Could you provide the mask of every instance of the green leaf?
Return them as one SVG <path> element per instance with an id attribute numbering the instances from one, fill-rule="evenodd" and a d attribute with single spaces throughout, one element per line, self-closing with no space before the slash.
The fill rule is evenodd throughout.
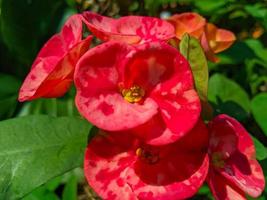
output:
<path id="1" fill-rule="evenodd" d="M 262 59 L 266 64 L 267 61 L 267 56 L 266 58 L 267 50 L 260 41 L 261 40 L 251 39 L 247 39 L 246 41 L 245 39 L 245 44 L 247 44 L 255 54 L 258 58 Z"/>
<path id="2" fill-rule="evenodd" d="M 200 8 L 200 11 L 206 14 L 210 13 L 214 13 L 215 11 L 219 9 L 223 9 L 223 8 L 227 3 L 227 1 L 223 0 L 215 0 L 217 1 L 211 0 L 202 0 L 200 1 L 194 1 L 195 5 L 199 10 Z"/>
<path id="3" fill-rule="evenodd" d="M 75 107 L 73 98 L 69 97 L 65 98 L 57 98 L 39 99 L 29 102 L 24 103 L 23 107 L 22 108 L 18 114 L 18 116 L 25 116 L 35 114 L 46 114 L 52 116 L 77 116 L 81 115 L 78 112 L 76 107 Z"/>
<path id="4" fill-rule="evenodd" d="M 22 200 L 60 200 L 58 196 L 54 193 L 50 191 L 46 190 L 43 188 L 38 188 L 38 189 L 34 191 L 30 194 L 23 198 Z"/>
<path id="5" fill-rule="evenodd" d="M 72 176 L 66 185 L 63 191 L 63 195 L 62 200 L 77 200 L 77 180 L 75 176 Z"/>
<path id="6" fill-rule="evenodd" d="M 206 57 L 204 52 L 198 40 L 193 37 L 191 37 L 187 34 L 185 34 L 182 39 L 180 43 L 180 51 L 185 58 L 189 61 L 193 74 L 196 88 L 201 100 L 204 102 L 208 101 L 207 100 L 208 84 L 208 67 Z"/>
<path id="7" fill-rule="evenodd" d="M 261 128 L 267 137 L 267 112 L 266 114 L 267 108 L 267 93 L 261 93 L 254 97 L 251 103 L 251 107 L 253 115 L 256 121 Z"/>
<path id="8" fill-rule="evenodd" d="M 6 74 L 4 74 L 0 73 L 0 98 L 4 96 L 4 97 L 11 94 L 17 93 L 19 88 L 20 88 L 20 84 L 21 84 L 19 80 L 18 80 L 14 77 L 10 75 Z"/>
<path id="9" fill-rule="evenodd" d="M 19 81 L 15 78 L 12 76 L 5 74 L 0 74 L 0 116 L 0 120 L 3 119 L 10 117 L 11 117 L 15 110 L 17 103 L 17 97 L 20 85 L 20 81 Z"/>
<path id="10" fill-rule="evenodd" d="M 62 117 L 58 118 L 45 116 L 29 116 L 25 117 L 17 118 L 0 122 L 0 199 L 11 200 L 19 199 L 39 186 L 45 183 L 49 180 L 66 172 L 81 165 L 83 161 L 83 153 L 87 143 L 87 139 L 90 127 L 89 123 L 79 118 L 71 117 Z"/>
<path id="11" fill-rule="evenodd" d="M 263 160 L 267 158 L 267 149 L 265 147 L 257 138 L 253 137 L 251 138 L 253 139 L 256 150 L 256 158 L 259 160 Z"/>
<path id="12" fill-rule="evenodd" d="M 255 53 L 254 52 L 245 42 L 240 42 L 238 41 L 234 43 L 233 46 L 220 54 L 219 53 L 220 62 L 216 65 L 227 64 L 240 64 L 244 62 L 244 60 L 248 60 L 253 58 L 255 57 Z"/>
<path id="13" fill-rule="evenodd" d="M 247 118 L 249 114 L 250 108 L 250 103 L 249 98 L 247 94 L 244 89 L 240 87 L 237 83 L 231 80 L 220 74 L 215 74 L 210 78 L 209 85 L 209 89 L 208 98 L 209 100 L 215 107 L 217 114 L 221 113 L 225 113 L 236 118 L 240 121 L 241 121 Z"/>

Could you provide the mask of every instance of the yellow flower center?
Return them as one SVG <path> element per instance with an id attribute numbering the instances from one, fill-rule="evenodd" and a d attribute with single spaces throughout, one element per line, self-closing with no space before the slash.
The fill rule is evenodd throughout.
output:
<path id="1" fill-rule="evenodd" d="M 142 100 L 145 94 L 145 91 L 140 87 L 135 85 L 130 88 L 128 89 L 122 89 L 121 93 L 122 93 L 123 98 L 130 103 L 136 103 Z"/>
<path id="2" fill-rule="evenodd" d="M 159 160 L 159 154 L 158 152 L 154 152 L 149 150 L 147 150 L 143 148 L 138 148 L 136 151 L 136 155 L 142 160 L 146 162 L 148 164 L 156 164 Z"/>
<path id="3" fill-rule="evenodd" d="M 218 152 L 214 152 L 212 155 L 212 164 L 216 167 L 223 168 L 225 164 L 225 162 L 222 157 L 222 154 Z"/>

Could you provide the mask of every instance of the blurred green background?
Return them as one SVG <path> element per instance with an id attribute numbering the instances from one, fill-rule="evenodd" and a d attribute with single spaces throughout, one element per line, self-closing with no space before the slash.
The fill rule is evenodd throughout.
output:
<path id="1" fill-rule="evenodd" d="M 78 113 L 74 105 L 73 98 L 75 94 L 74 88 L 62 98 L 54 99 L 41 99 L 30 102 L 22 103 L 17 102 L 18 90 L 23 80 L 27 74 L 36 55 L 42 46 L 54 33 L 59 31 L 66 18 L 72 14 L 86 10 L 90 10 L 107 16 L 116 17 L 127 15 L 147 15 L 161 17 L 165 17 L 175 13 L 190 11 L 196 12 L 202 15 L 209 21 L 221 28 L 229 29 L 236 34 L 237 40 L 231 48 L 219 55 L 220 63 L 209 63 L 210 78 L 209 85 L 209 100 L 214 107 L 216 113 L 226 113 L 238 119 L 252 135 L 256 146 L 257 156 L 267 176 L 267 43 L 267 0 L 139 0 L 36 0 L 0 0 L 0 120 L 35 114 L 45 114 L 53 116 L 77 116 Z M 78 168 L 54 179 L 25 197 L 24 200 L 74 200 L 97 199 L 85 182 L 81 168 Z M 209 189 L 204 185 L 194 199 L 212 199 Z M 267 200 L 267 189 L 259 199 Z"/>

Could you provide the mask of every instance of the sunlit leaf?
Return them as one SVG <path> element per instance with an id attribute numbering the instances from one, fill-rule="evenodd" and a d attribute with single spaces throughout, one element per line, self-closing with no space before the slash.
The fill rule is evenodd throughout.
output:
<path id="1" fill-rule="evenodd" d="M 203 50 L 198 40 L 193 37 L 192 37 L 187 34 L 185 34 L 182 39 L 180 43 L 180 51 L 189 62 L 191 67 L 194 78 L 196 88 L 201 100 L 205 102 L 207 101 L 208 83 L 208 69 L 207 60 Z"/>
<path id="2" fill-rule="evenodd" d="M 11 200 L 19 199 L 39 186 L 52 178 L 64 173 L 74 168 L 81 166 L 83 162 L 83 154 L 87 143 L 87 139 L 90 127 L 89 123 L 79 118 L 69 117 L 65 117 L 57 118 L 45 116 L 28 116 L 4 121 L 0 122 L 0 199 Z"/>
<path id="3" fill-rule="evenodd" d="M 239 120 L 241 121 L 247 118 L 249 114 L 250 110 L 250 101 L 248 95 L 243 88 L 238 85 L 237 83 L 232 80 L 227 78 L 224 76 L 220 74 L 215 74 L 210 78 L 209 85 L 209 89 L 208 98 L 211 103 L 214 104 L 217 114 L 220 113 L 224 113 L 234 117 Z"/>

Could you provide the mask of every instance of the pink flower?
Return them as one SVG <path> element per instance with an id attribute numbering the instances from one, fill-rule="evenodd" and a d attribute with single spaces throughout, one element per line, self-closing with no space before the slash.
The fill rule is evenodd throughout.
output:
<path id="1" fill-rule="evenodd" d="M 88 50 L 92 37 L 93 36 L 88 36 L 86 39 L 82 40 L 82 21 L 80 15 L 73 15 L 67 20 L 62 29 L 60 33 L 56 34 L 50 38 L 40 51 L 32 66 L 30 73 L 27 76 L 20 90 L 19 95 L 19 101 L 31 100 L 42 97 L 58 97 L 63 95 L 68 89 L 73 79 L 73 75 L 75 66 L 78 60 L 83 53 Z"/>
<path id="2" fill-rule="evenodd" d="M 165 21 L 160 19 L 151 17 L 133 16 L 127 16 L 116 19 L 111 18 L 99 15 L 95 13 L 89 12 L 83 12 L 84 21 L 87 26 L 95 36 L 104 41 L 108 41 L 113 40 L 124 42 L 131 44 L 156 41 L 166 41 L 171 38 L 175 36 L 174 33 L 174 29 L 172 25 Z"/>
<path id="3" fill-rule="evenodd" d="M 110 131 L 120 131 L 135 128 L 143 135 L 145 126 L 148 143 L 160 145 L 172 142 L 185 135 L 196 123 L 199 117 L 200 111 L 200 101 L 194 88 L 192 75 L 188 63 L 177 50 L 164 43 L 147 43 L 134 47 L 124 43 L 114 42 L 107 42 L 88 51 L 80 60 L 77 65 L 77 69 L 75 73 L 75 84 L 77 89 L 76 100 L 76 104 L 79 111 L 85 118 L 93 124 L 102 129 Z M 155 141 L 154 138 L 163 137 Z"/>
<path id="4" fill-rule="evenodd" d="M 162 146 L 153 146 L 145 144 L 141 140 L 127 132 L 116 133 L 100 131 L 90 142 L 87 148 L 84 163 L 84 170 L 87 180 L 90 185 L 103 199 L 114 200 L 135 200 L 139 199 L 146 200 L 176 200 L 188 198 L 195 194 L 205 179 L 208 171 L 209 160 L 206 152 L 208 139 L 207 136 L 207 130 L 203 122 L 199 121 L 192 131 L 176 143 Z"/>
<path id="5" fill-rule="evenodd" d="M 238 121 L 226 115 L 219 115 L 212 120 L 209 124 L 210 140 L 209 144 L 210 166 L 209 175 L 208 173 L 207 181 L 216 200 L 229 200 L 227 199 L 241 200 L 246 199 L 245 194 L 247 194 L 253 197 L 258 197 L 264 189 L 265 182 L 263 173 L 261 168 L 255 157 L 255 148 L 252 140 L 249 134 Z"/>

